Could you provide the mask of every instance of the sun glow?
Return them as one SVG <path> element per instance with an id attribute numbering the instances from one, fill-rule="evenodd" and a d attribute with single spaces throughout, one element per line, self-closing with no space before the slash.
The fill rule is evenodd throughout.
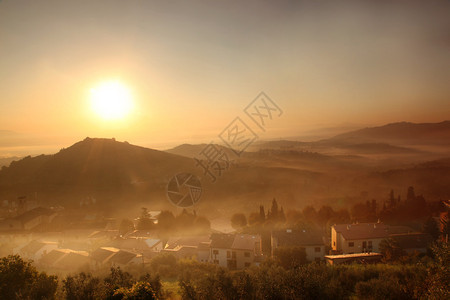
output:
<path id="1" fill-rule="evenodd" d="M 129 90 L 121 83 L 117 81 L 109 81 L 102 83 L 95 88 L 91 89 L 91 102 L 93 111 L 102 118 L 106 120 L 113 120 L 122 119 L 127 116 L 130 112 L 132 108 L 133 104 L 132 98 Z"/>

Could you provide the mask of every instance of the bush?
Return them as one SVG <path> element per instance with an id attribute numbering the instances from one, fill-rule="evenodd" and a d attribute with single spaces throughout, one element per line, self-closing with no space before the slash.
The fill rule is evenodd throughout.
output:
<path id="1" fill-rule="evenodd" d="M 104 299 L 107 297 L 105 288 L 101 281 L 98 277 L 94 277 L 90 274 L 82 272 L 77 275 L 73 276 L 67 276 L 63 281 L 63 290 L 66 296 L 66 300 L 85 300 Z"/>
<path id="2" fill-rule="evenodd" d="M 49 276 L 45 273 L 39 273 L 30 261 L 24 261 L 19 255 L 9 255 L 11 256 L 0 258 L 0 293 L 3 299 L 24 299 L 28 298 L 35 299 L 54 299 L 57 288 L 58 281 L 56 276 Z"/>
<path id="3" fill-rule="evenodd" d="M 150 300 L 157 299 L 156 295 L 151 286 L 148 282 L 141 281 L 136 283 L 129 289 L 125 288 L 121 288 L 117 290 L 114 294 L 115 299 L 132 300 Z"/>

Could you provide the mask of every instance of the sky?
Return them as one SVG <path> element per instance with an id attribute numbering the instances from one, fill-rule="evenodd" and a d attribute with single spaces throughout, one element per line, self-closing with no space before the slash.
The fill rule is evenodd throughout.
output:
<path id="1" fill-rule="evenodd" d="M 314 128 L 340 126 L 371 126 L 400 121 L 421 122 L 437 122 L 450 119 L 450 1 L 440 1 L 208 1 L 58 0 L 25 1 L 21 0 L 0 0 L 0 156 L 53 152 L 87 137 L 107 137 L 155 148 L 162 148 L 178 144 L 216 141 L 224 128 L 238 116 L 245 120 L 244 108 L 263 90 L 284 112 L 281 116 L 273 119 L 260 137 L 275 138 L 298 135 Z M 107 81 L 118 81 L 128 90 L 133 103 L 130 113 L 118 120 L 105 120 L 91 108 L 92 90 Z"/>

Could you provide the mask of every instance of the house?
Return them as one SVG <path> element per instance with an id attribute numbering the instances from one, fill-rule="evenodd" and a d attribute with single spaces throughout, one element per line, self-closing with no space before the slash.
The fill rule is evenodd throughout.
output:
<path id="1" fill-rule="evenodd" d="M 220 266 L 228 268 L 232 270 L 245 268 L 255 264 L 259 261 L 258 259 L 261 255 L 261 236 L 244 234 L 216 234 L 211 234 L 211 243 L 210 247 L 211 251 L 210 257 L 212 262 Z"/>
<path id="2" fill-rule="evenodd" d="M 79 251 L 68 249 L 64 249 L 62 250 L 66 250 L 67 253 L 63 256 L 56 262 L 55 262 L 53 266 L 60 269 L 69 270 L 76 270 L 81 268 L 86 267 L 89 265 L 89 255 L 87 251 Z"/>
<path id="3" fill-rule="evenodd" d="M 365 223 L 349 224 L 333 225 L 331 228 L 331 245 L 333 254 L 349 254 L 367 252 L 379 252 L 379 246 L 380 242 L 389 237 L 389 226 L 379 222 L 377 223 Z"/>
<path id="4" fill-rule="evenodd" d="M 153 238 L 159 235 L 157 230 L 135 230 L 130 232 L 129 232 L 124 235 L 123 238 Z"/>
<path id="5" fill-rule="evenodd" d="M 38 226 L 43 224 L 50 223 L 56 215 L 56 212 L 50 209 L 41 207 L 37 207 L 17 216 L 12 218 L 8 218 L 0 222 L 0 231 L 13 231 L 30 230 Z"/>
<path id="6" fill-rule="evenodd" d="M 133 264 L 142 264 L 142 254 L 131 251 L 120 249 L 113 247 L 101 247 L 92 252 L 90 256 L 91 263 L 94 267 L 109 266 L 125 266 Z"/>
<path id="7" fill-rule="evenodd" d="M 160 239 L 150 238 L 117 238 L 107 244 L 107 246 L 138 252 L 160 252 L 163 248 L 163 244 Z"/>
<path id="8" fill-rule="evenodd" d="M 58 248 L 58 243 L 56 242 L 41 241 L 35 240 L 33 240 L 20 249 L 20 254 L 25 257 L 33 260 L 36 261 L 41 260 L 42 256 L 48 253 L 53 250 Z"/>
<path id="9" fill-rule="evenodd" d="M 38 262 L 43 265 L 47 267 L 52 267 L 54 263 L 58 261 L 60 259 L 65 255 L 67 254 L 67 249 L 53 249 L 53 250 L 46 254 L 42 256 L 42 257 Z"/>
<path id="10" fill-rule="evenodd" d="M 210 240 L 209 236 L 202 235 L 204 236 L 193 236 L 173 237 L 168 239 L 164 248 L 162 252 L 170 253 L 180 258 L 190 258 L 195 257 L 198 261 L 205 262 L 209 261 L 209 252 Z M 200 252 L 200 260 L 199 257 L 199 250 Z"/>
<path id="11" fill-rule="evenodd" d="M 197 253 L 197 247 L 193 246 L 189 246 L 179 245 L 174 248 L 168 249 L 164 249 L 160 252 L 163 253 L 169 253 L 173 255 L 178 258 L 192 258 L 196 257 Z"/>
<path id="12" fill-rule="evenodd" d="M 42 256 L 39 262 L 40 263 L 48 267 L 51 267 L 59 269 L 70 270 L 76 270 L 88 265 L 89 261 L 89 256 L 88 252 L 84 251 L 78 251 L 70 249 L 55 249 Z"/>
<path id="13" fill-rule="evenodd" d="M 106 263 L 108 263 L 113 266 L 124 266 L 142 264 L 143 262 L 143 256 L 140 254 L 133 252 L 121 249 L 113 255 L 107 259 Z"/>
<path id="14" fill-rule="evenodd" d="M 354 263 L 367 264 L 379 263 L 381 260 L 383 256 L 379 253 L 375 253 L 371 252 L 373 253 L 360 253 L 350 254 L 330 255 L 326 255 L 325 258 L 327 262 L 329 265 L 342 264 L 350 264 Z"/>
<path id="15" fill-rule="evenodd" d="M 211 241 L 207 241 L 209 242 L 202 242 L 198 245 L 197 250 L 197 261 L 202 262 L 210 262 L 211 258 L 211 250 L 210 252 L 211 246 Z"/>
<path id="16" fill-rule="evenodd" d="M 95 267 L 98 267 L 106 264 L 111 257 L 116 253 L 120 251 L 120 249 L 112 247 L 101 247 L 92 252 L 90 256 L 91 262 Z"/>
<path id="17" fill-rule="evenodd" d="M 323 260 L 325 253 L 325 246 L 323 238 L 321 234 L 317 231 L 302 229 L 304 230 L 297 230 L 288 229 L 282 230 L 273 231 L 271 235 L 271 241 L 272 255 L 273 257 L 274 250 L 280 247 L 301 247 L 305 249 L 306 255 L 306 259 L 309 261 L 318 261 Z"/>

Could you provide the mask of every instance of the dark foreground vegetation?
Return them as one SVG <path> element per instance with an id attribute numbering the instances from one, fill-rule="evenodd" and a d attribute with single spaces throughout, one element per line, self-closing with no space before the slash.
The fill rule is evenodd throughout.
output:
<path id="1" fill-rule="evenodd" d="M 433 247 L 432 256 L 419 258 L 414 262 L 406 264 L 349 265 L 330 266 L 320 263 L 286 266 L 282 267 L 277 260 L 267 260 L 259 267 L 255 267 L 242 271 L 228 271 L 211 264 L 198 263 L 192 260 L 178 260 L 168 254 L 155 257 L 147 266 L 136 266 L 125 271 L 113 266 L 106 274 L 98 271 L 94 274 L 86 272 L 69 275 L 62 278 L 37 271 L 31 262 L 22 260 L 19 256 L 10 256 L 0 259 L 0 291 L 1 299 L 219 299 L 407 299 L 450 299 L 450 249 L 448 243 L 440 242 Z"/>

